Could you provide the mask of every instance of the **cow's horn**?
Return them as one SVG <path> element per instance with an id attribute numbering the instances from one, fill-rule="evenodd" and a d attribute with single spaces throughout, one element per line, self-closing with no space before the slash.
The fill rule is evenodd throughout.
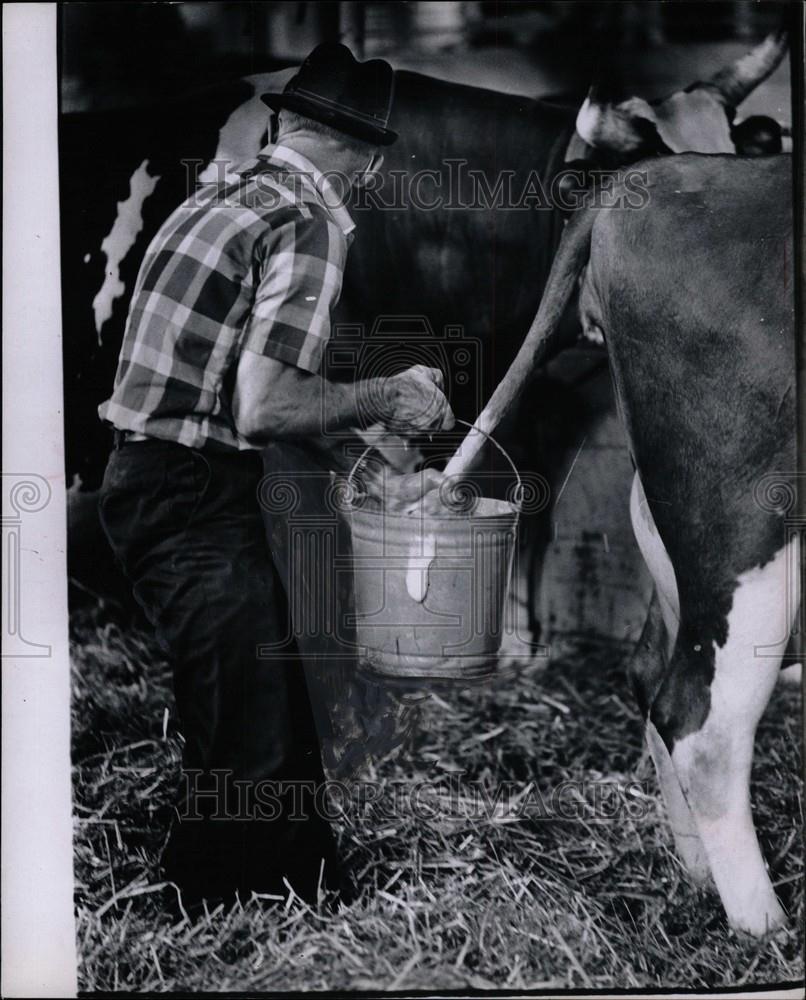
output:
<path id="1" fill-rule="evenodd" d="M 710 79 L 709 84 L 717 90 L 727 104 L 736 107 L 777 68 L 787 50 L 787 33 L 782 30 L 771 34 L 761 43 L 729 66 L 725 67 Z"/>
<path id="2" fill-rule="evenodd" d="M 580 137 L 590 146 L 597 149 L 607 149 L 619 153 L 631 153 L 641 148 L 646 138 L 635 125 L 634 115 L 626 113 L 625 105 L 615 105 L 611 103 L 598 101 L 591 92 L 582 105 L 576 119 L 576 130 Z M 641 99 L 633 99 L 629 104 Z"/>

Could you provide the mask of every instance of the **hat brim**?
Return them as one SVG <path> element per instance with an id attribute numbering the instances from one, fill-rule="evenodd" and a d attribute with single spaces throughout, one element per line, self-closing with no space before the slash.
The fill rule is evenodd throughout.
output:
<path id="1" fill-rule="evenodd" d="M 364 118 L 309 97 L 296 93 L 284 93 L 266 93 L 261 95 L 262 102 L 275 111 L 286 109 L 310 118 L 369 144 L 385 146 L 394 143 L 398 137 L 398 133 L 390 129 L 373 123 Z"/>

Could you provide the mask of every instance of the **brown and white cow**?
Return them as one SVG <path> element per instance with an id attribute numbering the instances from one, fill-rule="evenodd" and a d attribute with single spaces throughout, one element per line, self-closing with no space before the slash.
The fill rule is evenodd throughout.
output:
<path id="1" fill-rule="evenodd" d="M 787 155 L 757 159 L 688 155 L 644 161 L 650 199 L 644 209 L 613 208 L 580 210 L 565 230 L 537 317 L 514 364 L 524 374 L 534 370 L 536 356 L 551 350 L 558 323 L 584 269 L 580 300 L 583 325 L 605 339 L 619 409 L 635 467 L 630 511 L 635 534 L 657 591 L 631 668 L 680 857 L 696 882 L 713 877 L 732 926 L 759 935 L 785 921 L 760 851 L 751 814 L 749 783 L 756 727 L 775 684 L 799 604 L 799 538 L 787 516 L 796 488 L 796 380 L 792 224 L 792 163 Z M 506 390 L 514 403 L 516 383 Z"/>

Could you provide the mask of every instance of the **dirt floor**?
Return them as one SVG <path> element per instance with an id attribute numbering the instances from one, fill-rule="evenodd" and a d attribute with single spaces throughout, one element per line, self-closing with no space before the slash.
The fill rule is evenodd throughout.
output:
<path id="1" fill-rule="evenodd" d="M 551 663 L 512 660 L 490 686 L 429 697 L 413 744 L 373 769 L 373 795 L 340 792 L 332 798 L 344 851 L 360 891 L 358 900 L 334 913 L 308 907 L 291 894 L 282 902 L 254 899 L 229 911 L 217 910 L 194 924 L 169 916 L 157 868 L 179 770 L 180 750 L 167 667 L 147 638 L 96 608 L 73 615 L 73 742 L 76 890 L 80 989 L 88 991 L 527 989 L 674 987 L 716 987 L 794 982 L 802 978 L 803 887 L 800 690 L 780 684 L 760 727 L 753 778 L 754 808 L 762 846 L 791 924 L 765 941 L 743 940 L 728 928 L 716 895 L 692 888 L 676 859 L 624 670 L 623 653 L 589 647 Z"/>

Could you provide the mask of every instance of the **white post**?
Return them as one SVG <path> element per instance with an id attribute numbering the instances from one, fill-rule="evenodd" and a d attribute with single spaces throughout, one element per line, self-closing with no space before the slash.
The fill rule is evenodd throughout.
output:
<path id="1" fill-rule="evenodd" d="M 20 3 L 3 5 L 3 365 L 3 537 L 11 590 L 3 620 L 2 801 L 2 996 L 67 997 L 76 993 L 70 766 L 70 685 L 67 640 L 67 590 L 65 548 L 66 495 L 64 478 L 57 119 L 57 4 Z"/>

